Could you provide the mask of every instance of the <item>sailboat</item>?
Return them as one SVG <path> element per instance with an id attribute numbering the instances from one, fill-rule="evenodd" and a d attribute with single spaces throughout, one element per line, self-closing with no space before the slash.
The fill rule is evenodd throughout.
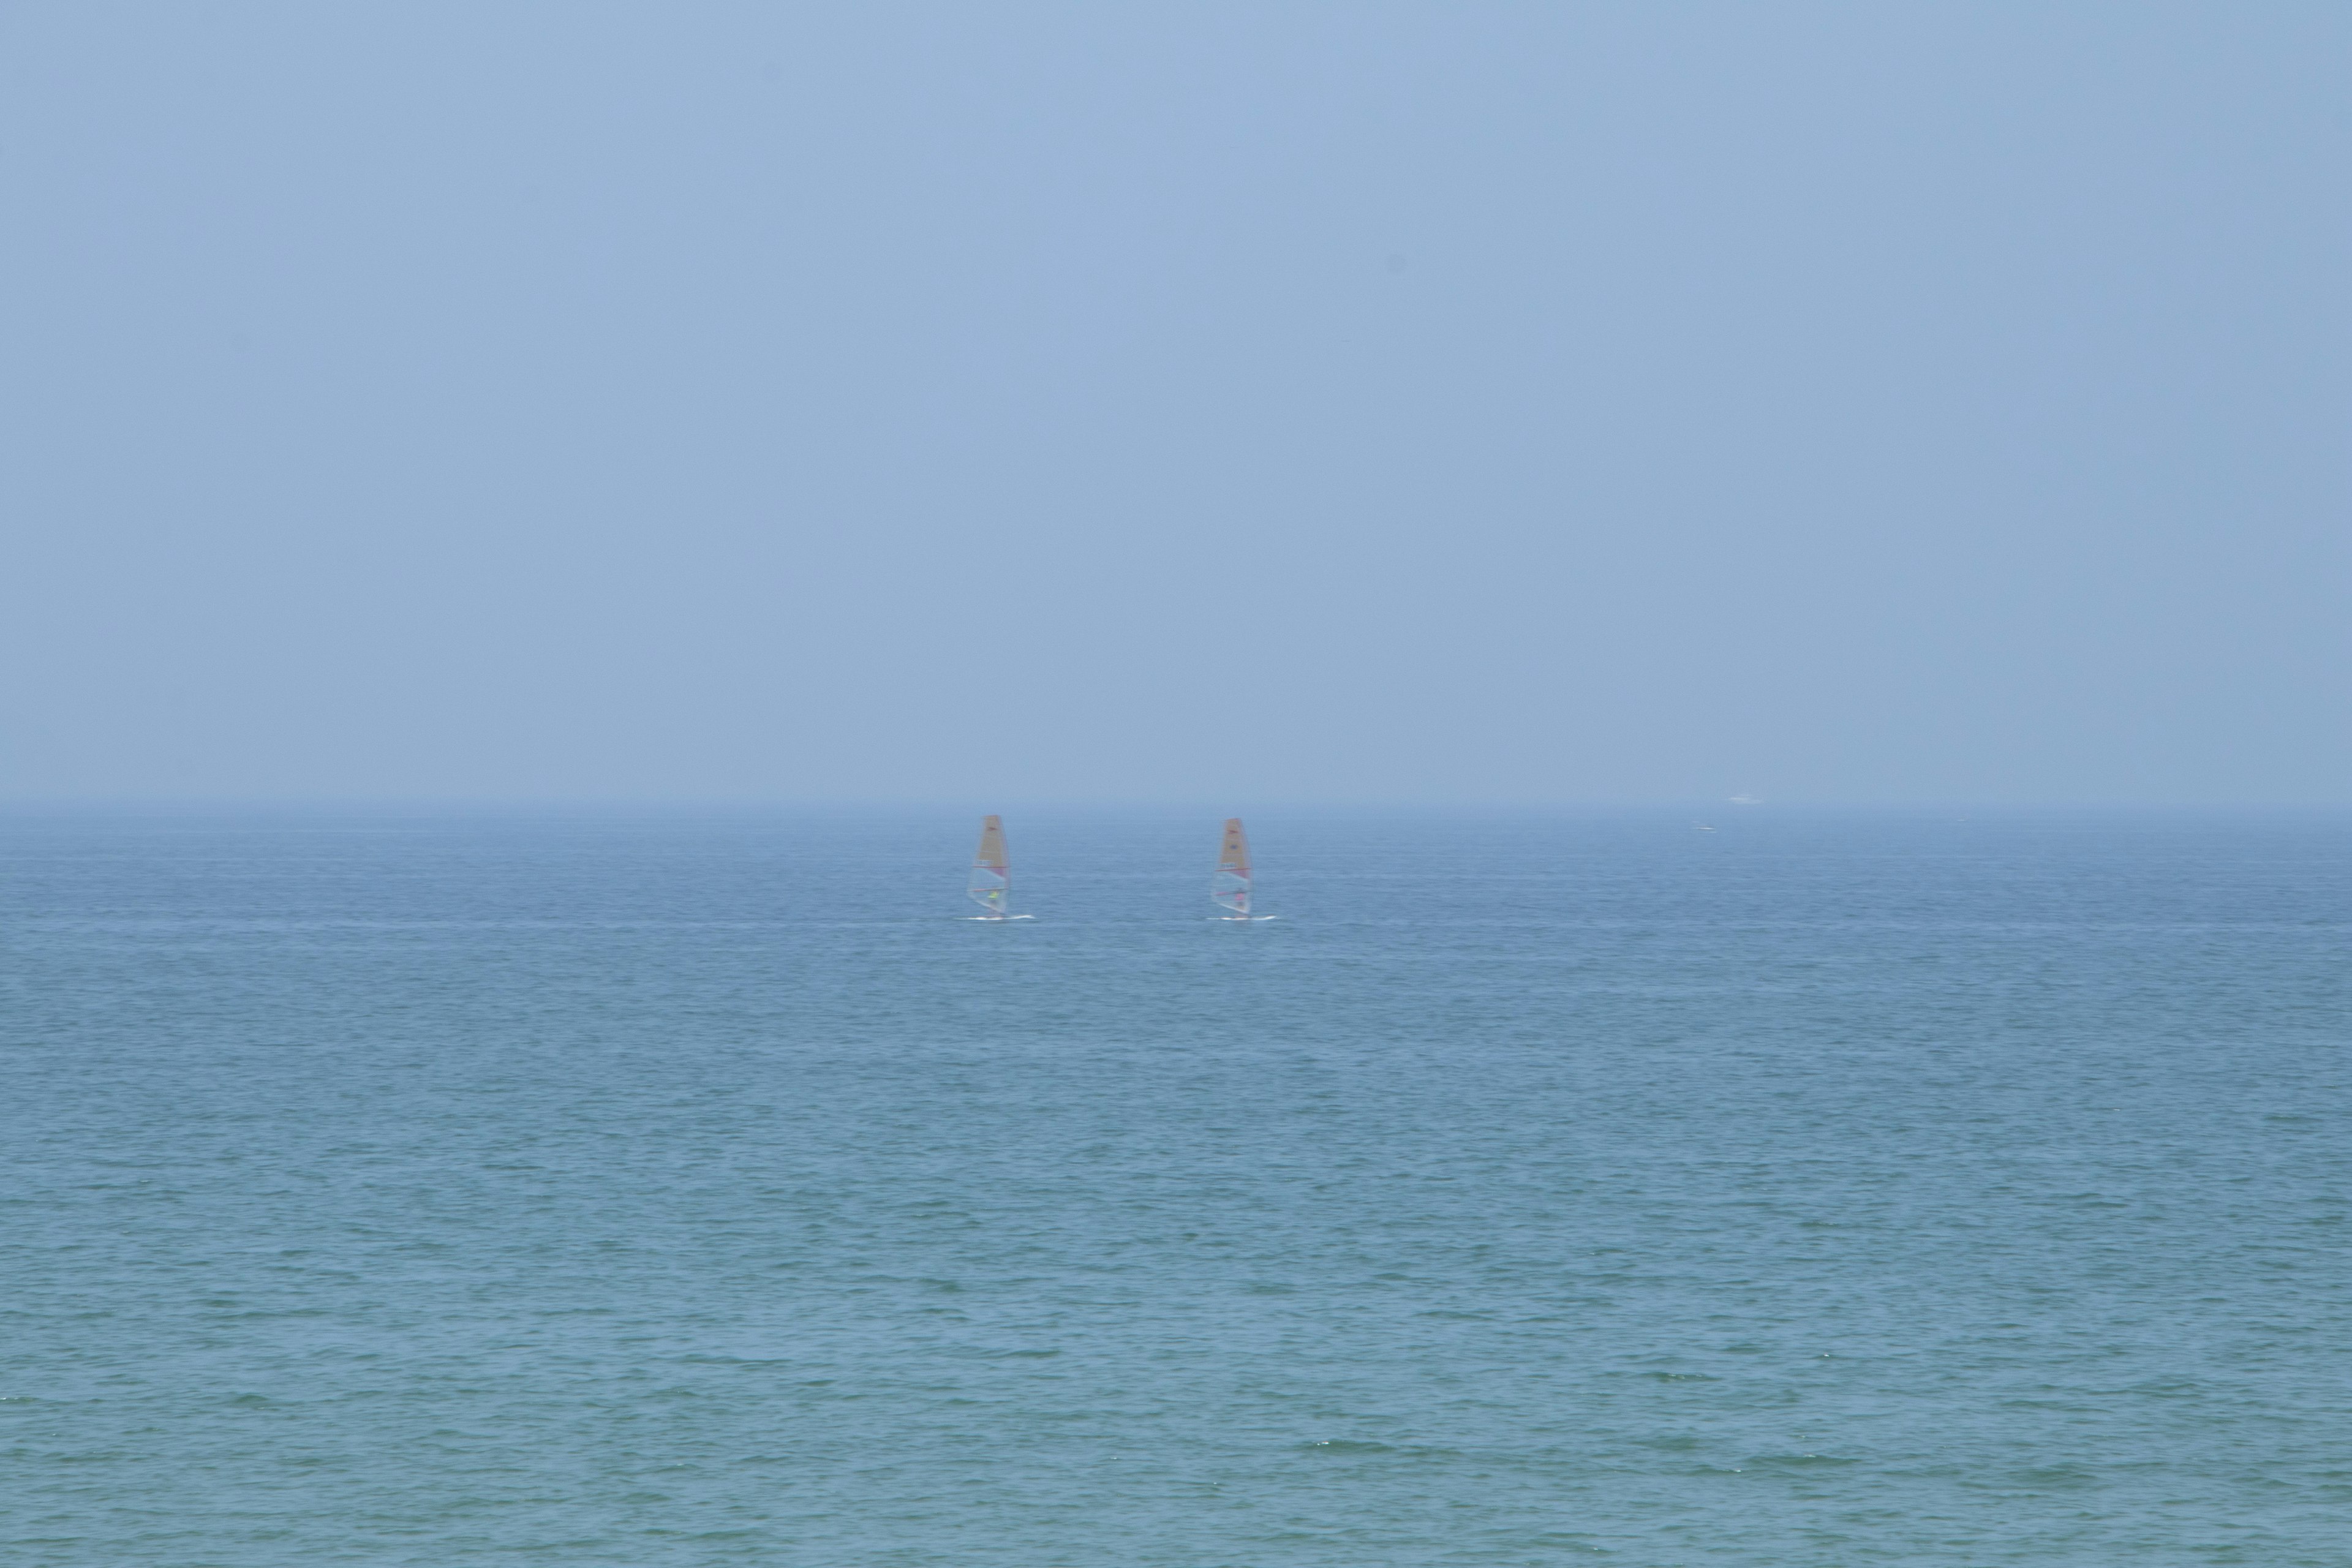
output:
<path id="1" fill-rule="evenodd" d="M 1214 918 L 1236 921 L 1265 921 L 1276 917 L 1252 915 L 1253 878 L 1248 846 L 1241 818 L 1225 819 L 1219 860 L 1211 880 L 1211 900 L 1230 912 Z"/>
<path id="2" fill-rule="evenodd" d="M 985 921 L 1027 920 L 1033 917 L 1009 913 L 1009 867 L 1001 817 L 992 814 L 983 818 L 981 836 L 967 883 L 968 895 L 984 910 L 981 915 L 966 918 Z"/>

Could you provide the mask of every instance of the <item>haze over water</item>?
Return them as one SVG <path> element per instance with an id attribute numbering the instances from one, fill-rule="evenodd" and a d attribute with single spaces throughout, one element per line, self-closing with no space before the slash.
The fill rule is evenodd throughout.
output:
<path id="1" fill-rule="evenodd" d="M 1264 926 L 1205 920 L 1218 813 L 1008 813 L 1019 926 L 960 921 L 972 815 L 34 815 L 0 818 L 0 1548 L 24 1564 L 432 1564 L 501 1559 L 624 1564 L 2223 1563 L 2345 1564 L 2352 1421 L 2352 820 L 2333 816 L 1787 814 L 1769 807 L 1711 819 L 1657 813 L 1253 815 Z"/>
<path id="2" fill-rule="evenodd" d="M 2306 805 L 2351 803 L 2351 7 L 2320 1 L 2064 0 L 2031 5 L 1660 4 L 812 5 L 418 0 L 373 9 L 227 0 L 208 6 L 0 5 L 0 800 L 796 801 L 996 806 L 1020 800 L 1531 805 L 1591 800 Z"/>
<path id="3" fill-rule="evenodd" d="M 0 1561 L 50 1568 L 455 1564 L 1364 1568 L 1452 1564 L 2352 1565 L 2352 752 L 2346 410 L 2352 405 L 2352 11 L 2340 4 L 1094 5 L 0 5 Z M 1019 925 L 972 924 L 961 886 L 981 814 L 1006 813 Z M 1248 816 L 1266 925 L 1208 920 L 1218 821 Z"/>

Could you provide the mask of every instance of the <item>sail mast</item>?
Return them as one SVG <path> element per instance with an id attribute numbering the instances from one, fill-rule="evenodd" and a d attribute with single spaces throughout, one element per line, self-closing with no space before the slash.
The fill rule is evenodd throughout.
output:
<path id="1" fill-rule="evenodd" d="M 985 910 L 984 919 L 1005 919 L 1009 899 L 1009 865 L 1000 816 L 985 816 L 968 881 L 968 895 Z"/>
<path id="2" fill-rule="evenodd" d="M 1225 820 L 1218 865 L 1212 878 L 1211 896 L 1213 901 L 1233 912 L 1227 918 L 1245 921 L 1250 918 L 1252 875 L 1246 837 L 1241 819 L 1237 817 Z"/>

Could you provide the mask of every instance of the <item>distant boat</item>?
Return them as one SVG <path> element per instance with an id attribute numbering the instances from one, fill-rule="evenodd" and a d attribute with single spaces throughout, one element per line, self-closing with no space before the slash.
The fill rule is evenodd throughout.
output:
<path id="1" fill-rule="evenodd" d="M 1212 878 L 1211 897 L 1214 902 L 1231 912 L 1216 918 L 1235 921 L 1265 921 L 1275 917 L 1252 915 L 1253 876 L 1248 845 L 1241 819 L 1236 817 L 1225 820 L 1219 860 Z"/>
<path id="2" fill-rule="evenodd" d="M 983 818 L 982 831 L 967 884 L 968 894 L 985 912 L 970 919 L 998 921 L 1034 918 L 1009 913 L 1009 865 L 1001 817 L 992 814 Z"/>

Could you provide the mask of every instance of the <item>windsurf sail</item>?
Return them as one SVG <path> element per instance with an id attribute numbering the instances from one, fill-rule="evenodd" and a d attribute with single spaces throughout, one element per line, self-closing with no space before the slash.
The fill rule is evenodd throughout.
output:
<path id="1" fill-rule="evenodd" d="M 1252 877 L 1248 847 L 1241 818 L 1225 820 L 1219 860 L 1212 879 L 1211 896 L 1213 901 L 1232 912 L 1227 918 L 1244 920 L 1250 919 Z"/>
<path id="2" fill-rule="evenodd" d="M 1009 869 L 1001 817 L 993 815 L 984 816 L 981 836 L 966 888 L 970 897 L 982 907 L 987 918 L 1005 918 L 1009 898 Z"/>

